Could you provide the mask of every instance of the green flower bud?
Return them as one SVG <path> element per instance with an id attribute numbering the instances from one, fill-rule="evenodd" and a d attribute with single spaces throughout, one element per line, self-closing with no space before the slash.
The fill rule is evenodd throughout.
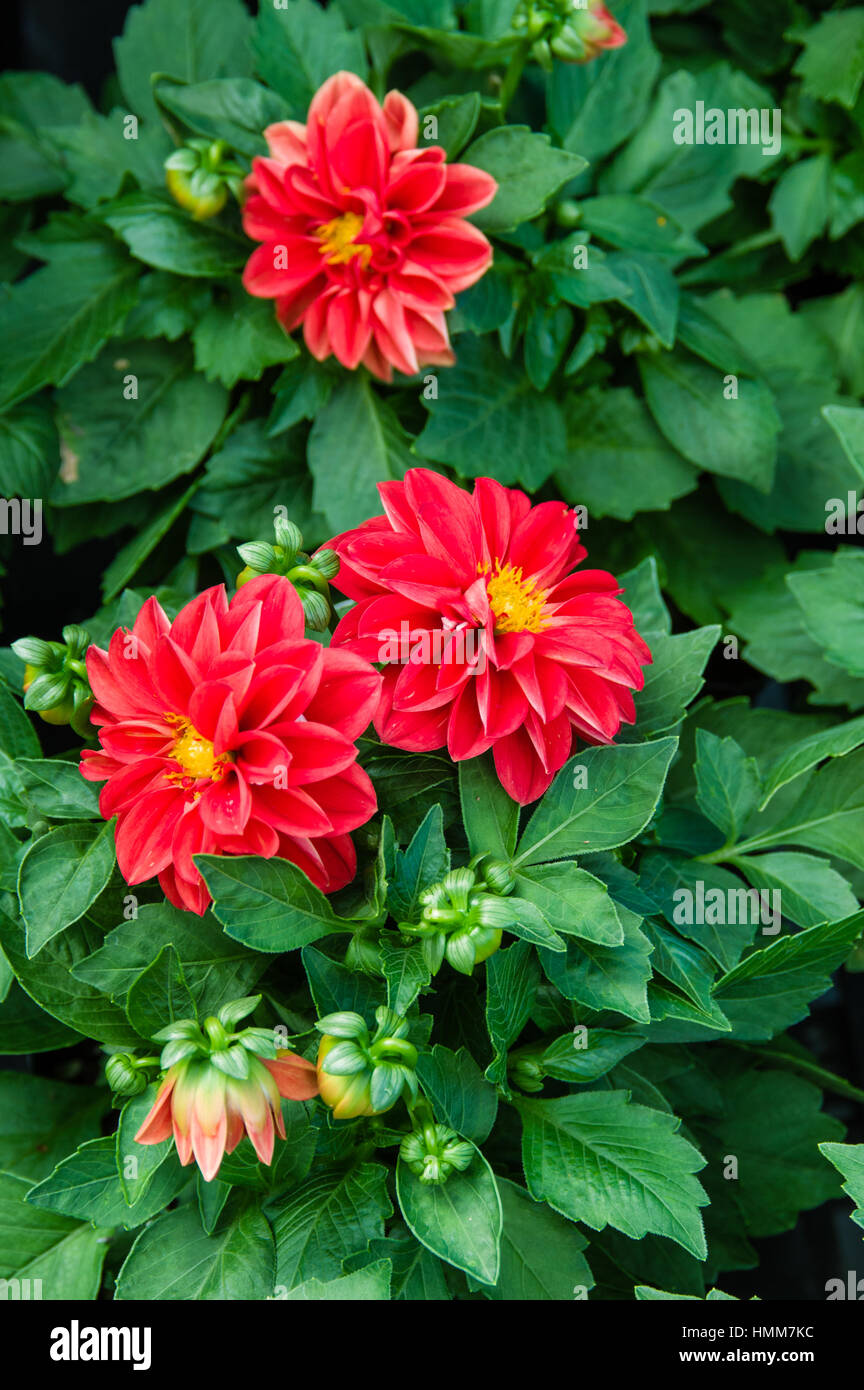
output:
<path id="1" fill-rule="evenodd" d="M 230 192 L 242 200 L 243 168 L 232 159 L 224 141 L 209 141 L 201 139 L 189 139 L 184 146 L 174 151 L 164 162 L 166 184 L 175 201 L 200 221 L 216 215 L 225 206 Z"/>
<path id="2" fill-rule="evenodd" d="M 310 559 L 310 564 L 317 569 L 324 579 L 331 580 L 336 577 L 339 570 L 340 562 L 338 554 L 334 551 L 325 548 L 316 552 Z"/>
<path id="3" fill-rule="evenodd" d="M 33 637 L 18 639 L 13 645 L 13 651 L 26 662 L 22 686 L 25 708 L 39 714 L 44 722 L 54 725 L 70 724 L 83 738 L 89 734 L 89 715 L 93 701 L 83 657 L 90 642 L 89 634 L 78 625 L 69 625 L 63 629 L 63 642 L 49 642 Z"/>
<path id="4" fill-rule="evenodd" d="M 492 892 L 504 896 L 511 894 L 516 886 L 516 876 L 511 865 L 505 861 L 493 859 L 485 859 L 480 866 L 481 875 L 486 885 Z"/>
<path id="5" fill-rule="evenodd" d="M 105 1068 L 106 1078 L 111 1089 L 118 1095 L 133 1096 L 141 1093 L 147 1088 L 148 1080 L 144 1070 L 136 1066 L 136 1060 L 128 1054 L 118 1053 L 108 1057 Z"/>
<path id="6" fill-rule="evenodd" d="M 466 1141 L 460 1140 L 455 1131 L 441 1124 L 424 1127 L 422 1132 L 414 1132 L 406 1136 L 400 1146 L 400 1158 L 423 1183 L 444 1183 L 453 1171 L 463 1171 L 469 1167 L 474 1157 L 474 1146 Z"/>

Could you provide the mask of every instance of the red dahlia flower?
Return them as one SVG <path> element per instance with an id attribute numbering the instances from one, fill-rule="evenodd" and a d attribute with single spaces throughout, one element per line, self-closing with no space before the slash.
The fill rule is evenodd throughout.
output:
<path id="1" fill-rule="evenodd" d="M 356 761 L 355 739 L 368 724 L 377 702 L 381 679 L 361 658 L 305 640 L 302 606 L 290 581 L 273 574 L 251 580 L 229 603 L 222 585 L 208 590 L 189 603 L 171 624 L 155 598 L 147 599 L 131 631 L 115 631 L 107 652 L 92 646 L 86 663 L 96 702 L 90 719 L 98 727 L 102 751 L 84 750 L 80 771 L 90 781 L 108 780 L 100 795 L 100 812 L 107 818 L 117 815 L 116 845 L 119 869 L 131 885 L 157 874 L 163 890 L 174 905 L 203 914 L 210 898 L 192 858 L 196 853 L 277 855 L 295 862 L 326 893 L 343 886 L 355 875 L 356 859 L 348 832 L 365 823 L 376 809 L 374 788 Z"/>
<path id="2" fill-rule="evenodd" d="M 358 602 L 338 624 L 332 643 L 386 664 L 375 726 L 383 741 L 406 750 L 427 751 L 446 745 L 453 760 L 472 758 L 492 748 L 501 783 L 523 805 L 541 795 L 570 754 L 575 733 L 590 743 L 611 743 L 622 722 L 634 722 L 633 690 L 643 687 L 641 666 L 652 661 L 649 650 L 634 629 L 631 612 L 616 596 L 621 591 L 613 575 L 596 569 L 570 573 L 587 554 L 578 537 L 574 513 L 561 501 L 532 506 L 527 495 L 486 478 L 477 479 L 473 497 L 437 473 L 415 468 L 401 481 L 378 485 L 385 512 L 328 543 L 340 555 L 339 589 Z"/>
<path id="3" fill-rule="evenodd" d="M 489 241 L 464 218 L 491 201 L 498 187 L 491 175 L 465 164 L 445 164 L 445 151 L 439 146 L 418 147 L 418 113 L 401 92 L 389 91 L 382 106 L 358 76 L 342 71 L 326 81 L 311 102 L 306 125 L 288 119 L 265 130 L 270 155 L 254 159 L 243 224 L 248 236 L 263 243 L 251 256 L 242 279 L 250 294 L 276 300 L 277 317 L 289 333 L 302 322 L 306 344 L 318 361 L 334 354 L 350 370 L 362 363 L 377 376 L 390 381 L 393 368 L 410 375 L 422 365 L 453 363 L 444 311 L 453 307 L 455 294 L 473 284 L 492 263 Z"/>

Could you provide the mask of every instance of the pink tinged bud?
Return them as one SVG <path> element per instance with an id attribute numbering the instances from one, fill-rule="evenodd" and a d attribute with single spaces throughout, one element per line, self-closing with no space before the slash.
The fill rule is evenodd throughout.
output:
<path id="1" fill-rule="evenodd" d="M 225 1153 L 231 1153 L 247 1134 L 259 1159 L 267 1165 L 272 1161 L 276 1134 L 285 1139 L 285 1129 L 281 1111 L 281 1098 L 308 1099 L 317 1093 L 316 1071 L 312 1064 L 283 1049 L 273 1061 L 250 1055 L 250 1076 L 242 1080 L 227 1076 L 204 1057 L 184 1059 L 170 1068 L 159 1089 L 153 1106 L 135 1137 L 139 1143 L 159 1143 L 173 1135 L 180 1163 L 186 1166 L 195 1160 L 206 1182 L 215 1178 Z"/>

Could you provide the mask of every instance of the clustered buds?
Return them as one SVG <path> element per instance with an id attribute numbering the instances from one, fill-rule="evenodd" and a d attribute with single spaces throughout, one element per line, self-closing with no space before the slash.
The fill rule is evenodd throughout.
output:
<path id="1" fill-rule="evenodd" d="M 400 922 L 400 931 L 420 936 L 426 963 L 431 972 L 436 973 L 445 958 L 460 973 L 470 975 L 475 965 L 490 957 L 501 945 L 502 932 L 513 920 L 513 914 L 504 899 L 515 888 L 515 877 L 510 866 L 503 861 L 484 859 L 479 863 L 450 871 L 441 881 L 424 889 L 419 896 L 421 919 L 419 923 Z"/>
<path id="2" fill-rule="evenodd" d="M 62 629 L 62 642 L 52 642 L 34 637 L 21 638 L 12 644 L 13 651 L 25 664 L 23 687 L 25 708 L 38 713 L 45 722 L 55 725 L 69 724 L 82 738 L 90 734 L 89 715 L 93 702 L 84 657 L 90 642 L 89 633 L 78 625 L 68 625 Z"/>
<path id="3" fill-rule="evenodd" d="M 229 191 L 241 202 L 244 189 L 244 170 L 231 156 L 231 152 L 223 141 L 192 138 L 165 159 L 166 184 L 174 200 L 197 220 L 205 220 L 216 215 L 226 203 Z"/>
<path id="4" fill-rule="evenodd" d="M 600 0 L 529 0 L 522 0 L 512 20 L 512 28 L 515 33 L 532 42 L 531 57 L 548 70 L 554 58 L 571 63 L 585 63 L 597 56 L 604 50 L 618 48 L 626 42 L 626 34 Z"/>
<path id="5" fill-rule="evenodd" d="M 414 1174 L 424 1183 L 444 1183 L 453 1171 L 463 1171 L 469 1167 L 474 1157 L 474 1146 L 468 1142 L 460 1139 L 454 1130 L 442 1124 L 426 1123 L 405 1137 L 400 1146 L 400 1157 Z"/>
<path id="6" fill-rule="evenodd" d="M 382 1004 L 375 1011 L 376 1033 L 371 1037 L 365 1021 L 359 1014 L 348 1011 L 333 1013 L 320 1019 L 315 1026 L 322 1034 L 317 1060 L 319 1094 L 338 1120 L 379 1114 L 390 1109 L 403 1095 L 413 1101 L 417 1098 L 418 1084 L 414 1069 L 417 1061 L 417 1050 L 406 1038 L 409 1026 L 406 1020 Z"/>
<path id="7" fill-rule="evenodd" d="M 303 540 L 302 533 L 294 523 L 279 518 L 274 524 L 275 544 L 254 541 L 238 546 L 237 550 L 246 565 L 236 580 L 238 589 L 259 574 L 271 573 L 286 577 L 294 586 L 302 603 L 307 626 L 316 631 L 325 631 L 330 623 L 331 611 L 329 581 L 336 577 L 339 567 L 339 559 L 334 551 L 324 548 L 310 556 L 301 549 Z"/>

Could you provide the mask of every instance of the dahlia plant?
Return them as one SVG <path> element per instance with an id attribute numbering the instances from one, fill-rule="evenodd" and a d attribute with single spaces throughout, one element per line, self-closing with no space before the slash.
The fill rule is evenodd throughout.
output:
<path id="1" fill-rule="evenodd" d="M 864 963 L 863 161 L 864 10 L 813 1 L 720 7 L 680 0 L 147 0 L 131 7 L 103 100 L 41 72 L 12 71 L 0 79 L 0 559 L 8 576 L 0 651 L 0 1281 L 39 1280 L 44 1299 L 85 1300 L 613 1301 L 834 1297 L 864 1205 L 863 1046 L 843 1012 Z M 785 1240 L 842 1229 L 826 1270 Z"/>

